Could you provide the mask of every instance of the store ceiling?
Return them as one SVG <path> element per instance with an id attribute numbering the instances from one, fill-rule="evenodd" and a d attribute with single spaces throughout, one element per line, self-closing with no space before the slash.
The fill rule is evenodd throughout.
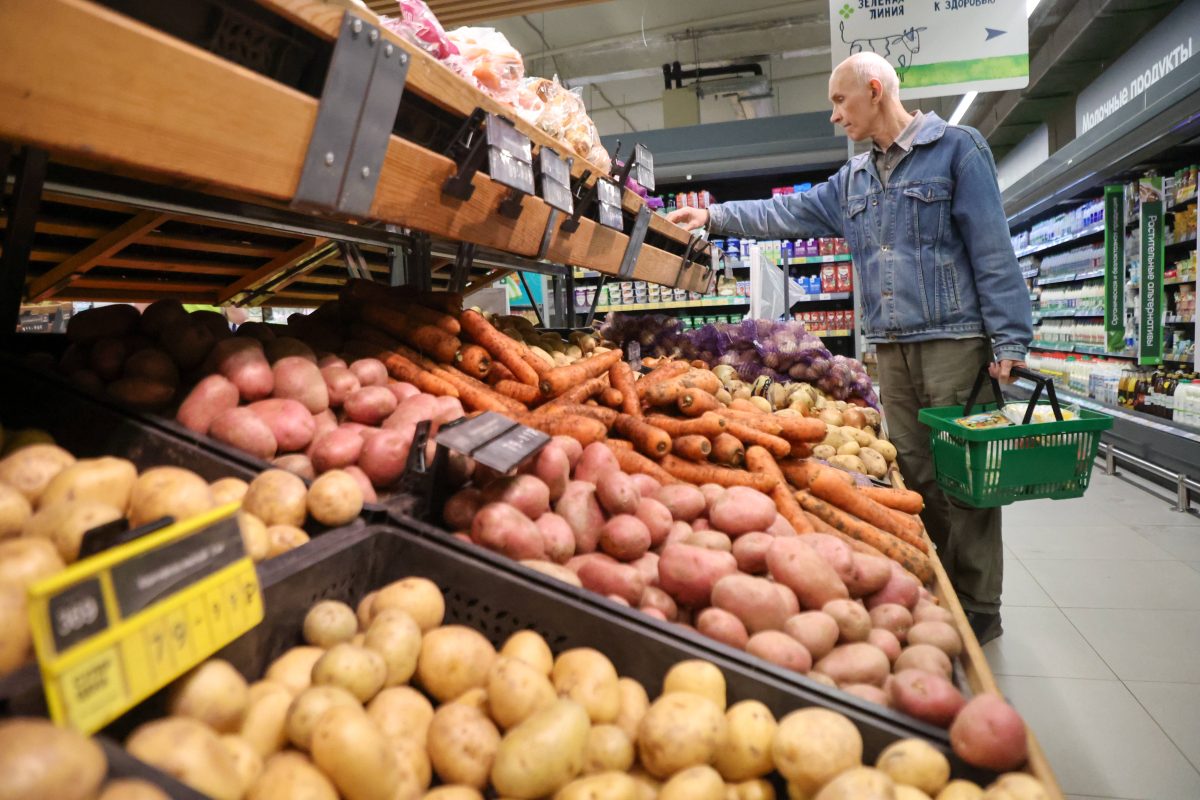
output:
<path id="1" fill-rule="evenodd" d="M 476 24 L 481 21 L 525 14 L 538 14 L 597 2 L 597 0 L 427 0 L 428 4 L 445 27 Z M 366 5 L 373 10 L 382 14 L 395 14 L 397 10 L 397 0 L 367 0 Z"/>

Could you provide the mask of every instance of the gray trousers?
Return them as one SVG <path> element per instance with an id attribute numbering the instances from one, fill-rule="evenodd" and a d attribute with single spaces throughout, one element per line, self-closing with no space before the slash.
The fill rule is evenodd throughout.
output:
<path id="1" fill-rule="evenodd" d="M 999 611 L 1003 576 L 1003 552 L 1000 508 L 980 509 L 964 506 L 944 495 L 936 482 L 928 427 L 917 420 L 919 408 L 963 404 L 967 400 L 980 367 L 993 359 L 990 343 L 983 338 L 955 340 L 951 339 L 909 343 L 881 344 L 877 346 L 881 398 L 889 435 L 897 450 L 899 468 L 908 487 L 924 496 L 925 507 L 921 517 L 962 605 L 966 610 L 989 613 Z M 987 382 L 979 400 L 990 401 L 994 398 Z"/>

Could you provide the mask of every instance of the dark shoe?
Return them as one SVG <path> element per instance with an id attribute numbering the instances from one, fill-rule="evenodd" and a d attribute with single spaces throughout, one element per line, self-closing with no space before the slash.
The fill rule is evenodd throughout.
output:
<path id="1" fill-rule="evenodd" d="M 981 646 L 999 637 L 1004 633 L 999 612 L 988 613 L 967 611 L 966 614 L 970 625 L 978 641 Z"/>

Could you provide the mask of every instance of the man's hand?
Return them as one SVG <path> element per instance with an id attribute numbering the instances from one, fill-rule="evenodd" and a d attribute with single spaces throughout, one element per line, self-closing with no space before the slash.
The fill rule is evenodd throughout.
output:
<path id="1" fill-rule="evenodd" d="M 667 216 L 667 221 L 681 226 L 688 230 L 694 230 L 707 226 L 709 219 L 709 212 L 705 209 L 699 209 L 687 207 L 670 212 Z"/>
<path id="2" fill-rule="evenodd" d="M 1010 374 L 1013 367 L 1027 368 L 1026 364 L 1023 360 L 1003 359 L 999 363 L 994 362 L 989 365 L 989 374 L 994 378 L 1005 384 L 1010 384 L 1015 383 L 1017 379 Z"/>

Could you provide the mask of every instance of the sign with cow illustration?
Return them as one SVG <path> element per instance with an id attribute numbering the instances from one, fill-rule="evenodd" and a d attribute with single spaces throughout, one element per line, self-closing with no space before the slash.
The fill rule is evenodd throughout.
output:
<path id="1" fill-rule="evenodd" d="M 896 69 L 901 81 L 901 97 L 907 99 L 1025 88 L 1028 83 L 1028 30 L 1025 0 L 830 0 L 831 52 L 834 67 L 849 55 L 861 52 L 875 52 L 887 59 Z"/>

